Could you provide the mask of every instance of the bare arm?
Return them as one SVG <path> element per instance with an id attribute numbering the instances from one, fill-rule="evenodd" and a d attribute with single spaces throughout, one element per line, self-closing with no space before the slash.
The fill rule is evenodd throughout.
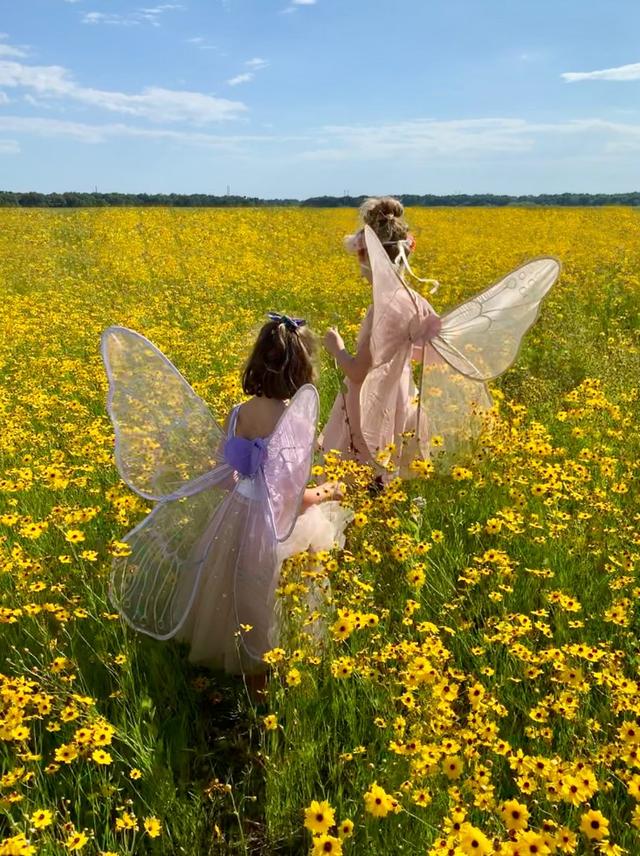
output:
<path id="1" fill-rule="evenodd" d="M 356 384 L 361 384 L 367 376 L 372 364 L 372 359 L 370 347 L 370 331 L 372 319 L 371 308 L 364 319 L 359 339 L 359 345 L 356 353 L 352 356 L 345 347 L 341 336 L 337 329 L 330 328 L 324 338 L 324 346 L 334 358 L 347 377 Z"/>

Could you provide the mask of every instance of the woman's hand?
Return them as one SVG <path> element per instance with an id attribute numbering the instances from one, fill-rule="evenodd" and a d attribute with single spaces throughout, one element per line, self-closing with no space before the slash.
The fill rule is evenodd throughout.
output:
<path id="1" fill-rule="evenodd" d="M 340 352 L 344 350 L 344 342 L 339 332 L 336 328 L 330 327 L 324 337 L 323 341 L 324 347 L 335 360 Z"/>

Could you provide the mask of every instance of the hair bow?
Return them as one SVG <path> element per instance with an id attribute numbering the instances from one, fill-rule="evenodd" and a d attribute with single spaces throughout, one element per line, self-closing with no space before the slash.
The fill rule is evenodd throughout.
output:
<path id="1" fill-rule="evenodd" d="M 280 323 L 284 323 L 287 329 L 291 331 L 296 331 L 302 326 L 306 325 L 306 319 L 292 318 L 286 315 L 273 312 L 267 312 L 268 319 Z"/>

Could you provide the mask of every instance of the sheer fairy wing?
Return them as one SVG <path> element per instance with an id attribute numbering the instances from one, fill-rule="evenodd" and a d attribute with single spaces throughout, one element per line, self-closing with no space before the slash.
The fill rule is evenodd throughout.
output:
<path id="1" fill-rule="evenodd" d="M 167 639 L 174 635 L 183 623 L 193 602 L 205 561 L 215 537 L 222 527 L 225 505 L 231 495 L 220 483 L 232 477 L 232 470 L 223 464 L 217 471 L 217 486 L 215 481 L 206 489 L 188 497 L 162 502 L 137 526 L 122 539 L 128 546 L 129 554 L 115 558 L 113 562 L 110 590 L 111 601 L 130 625 L 139 631 L 158 639 Z"/>
<path id="2" fill-rule="evenodd" d="M 362 434 L 370 454 L 375 457 L 376 453 L 390 444 L 404 429 L 403 423 L 409 408 L 410 361 L 413 342 L 418 334 L 421 323 L 432 311 L 428 303 L 403 282 L 373 230 L 365 225 L 364 233 L 373 283 L 373 317 L 370 344 L 372 366 L 363 383 L 360 392 L 360 405 Z"/>
<path id="3" fill-rule="evenodd" d="M 188 483 L 203 476 L 215 467 L 217 453 L 225 436 L 204 402 L 165 356 L 142 335 L 122 327 L 110 327 L 102 335 L 101 350 L 109 382 L 108 409 L 115 431 L 115 459 L 121 478 L 135 491 L 146 499 L 159 500 L 179 491 Z"/>
<path id="4" fill-rule="evenodd" d="M 310 384 L 305 384 L 295 394 L 269 439 L 266 458 L 263 468 L 277 540 L 281 541 L 287 538 L 292 530 L 300 510 L 303 494 L 310 476 L 319 407 L 318 391 Z"/>
<path id="5" fill-rule="evenodd" d="M 433 341 L 425 346 L 425 359 L 422 367 L 417 438 L 416 444 L 422 457 L 438 456 L 442 453 L 460 453 L 476 441 L 483 429 L 492 405 L 492 399 L 484 382 L 470 378 L 456 369 L 431 348 Z"/>
<path id="6" fill-rule="evenodd" d="M 558 277 L 561 269 L 560 263 L 555 258 L 543 257 L 529 262 L 511 272 L 475 297 L 444 315 L 439 335 L 432 339 L 432 346 L 448 364 L 467 377 L 477 380 L 489 380 L 503 373 L 516 359 L 523 336 L 538 317 L 541 302 L 548 293 Z"/>

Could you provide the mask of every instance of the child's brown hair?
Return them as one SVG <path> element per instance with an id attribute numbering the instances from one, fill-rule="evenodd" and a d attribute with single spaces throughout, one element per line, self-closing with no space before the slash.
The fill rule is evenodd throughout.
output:
<path id="1" fill-rule="evenodd" d="M 243 373 L 242 386 L 245 394 L 284 400 L 291 398 L 300 387 L 307 383 L 314 383 L 316 379 L 315 357 L 317 348 L 316 337 L 306 325 L 286 316 L 277 316 L 274 320 L 270 320 L 263 325 Z"/>

